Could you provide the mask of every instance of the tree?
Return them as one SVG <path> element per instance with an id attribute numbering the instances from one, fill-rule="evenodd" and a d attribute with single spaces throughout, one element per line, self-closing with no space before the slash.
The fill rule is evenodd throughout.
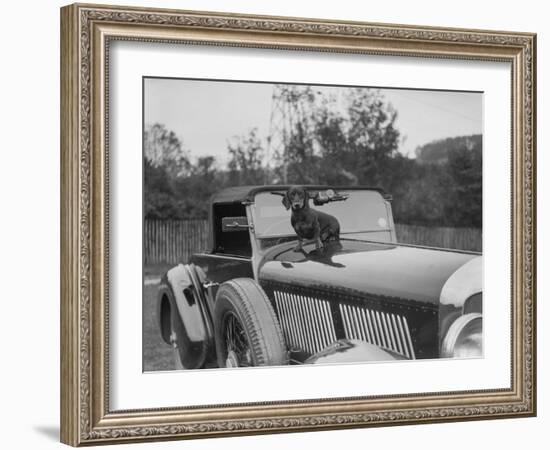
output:
<path id="1" fill-rule="evenodd" d="M 206 218 L 208 214 L 208 203 L 210 196 L 224 185 L 224 176 L 219 176 L 215 158 L 211 156 L 198 157 L 194 163 L 174 132 L 166 129 L 164 125 L 156 124 L 146 129 L 144 135 L 144 197 L 145 217 L 153 219 L 171 219 Z"/>
<path id="2" fill-rule="evenodd" d="M 395 172 L 401 174 L 401 180 L 395 182 L 394 186 L 390 191 L 393 196 L 392 208 L 395 222 L 428 226 L 440 226 L 449 224 L 445 212 L 447 206 L 448 190 L 451 181 L 445 167 L 437 165 L 420 165 L 413 159 L 401 157 L 405 167 Z"/>
<path id="3" fill-rule="evenodd" d="M 166 129 L 164 125 L 157 123 L 146 128 L 144 132 L 144 150 L 145 156 L 150 162 L 153 167 L 162 167 L 171 177 L 181 176 L 188 173 L 191 165 L 189 159 L 188 152 L 185 151 L 180 140 L 174 132 Z"/>
<path id="4" fill-rule="evenodd" d="M 348 113 L 350 120 L 350 125 L 348 136 L 351 159 L 348 164 L 353 164 L 349 167 L 357 167 L 356 173 L 362 183 L 373 185 L 390 184 L 393 174 L 389 169 L 389 160 L 396 155 L 399 141 L 399 133 L 394 125 L 397 117 L 397 113 L 390 104 L 385 102 L 383 96 L 378 89 L 357 89 L 350 90 Z"/>
<path id="5" fill-rule="evenodd" d="M 264 150 L 257 135 L 258 130 L 255 128 L 250 131 L 248 135 L 235 137 L 228 144 L 228 151 L 230 156 L 230 160 L 228 164 L 229 174 L 231 184 L 238 185 L 246 185 L 263 184 L 265 181 L 265 171 L 263 166 Z"/>
<path id="6" fill-rule="evenodd" d="M 397 114 L 391 105 L 387 103 L 379 90 L 367 88 L 356 88 L 347 90 L 345 95 L 338 96 L 326 91 L 319 90 L 315 91 L 310 87 L 299 86 L 284 90 L 286 101 L 290 103 L 289 109 L 292 113 L 293 121 L 288 128 L 283 155 L 279 160 L 279 170 L 286 172 L 280 178 L 299 184 L 324 183 L 337 184 L 363 184 L 378 185 L 389 182 L 392 176 L 392 172 L 387 170 L 388 161 L 396 155 L 399 139 L 399 132 L 394 126 Z"/>
<path id="7" fill-rule="evenodd" d="M 217 169 L 216 160 L 213 156 L 204 156 L 198 158 L 195 164 L 192 164 L 191 169 L 187 176 L 179 176 L 174 181 L 174 199 L 181 218 L 207 218 L 210 198 L 214 193 L 226 186 L 226 177 Z"/>
<path id="8" fill-rule="evenodd" d="M 355 185 L 359 183 L 359 178 L 356 172 L 357 166 L 353 161 L 354 158 L 349 141 L 349 135 L 347 131 L 348 126 L 348 122 L 342 113 L 337 113 L 328 107 L 325 107 L 317 113 L 315 130 L 321 154 L 321 161 L 319 171 L 320 178 L 323 183 L 335 185 Z"/>
<path id="9" fill-rule="evenodd" d="M 321 162 L 318 172 L 328 184 L 361 184 L 387 186 L 392 184 L 393 172 L 390 168 L 392 159 L 396 157 L 399 140 L 399 131 L 394 127 L 397 114 L 391 105 L 387 103 L 379 90 L 367 88 L 356 88 L 348 90 L 341 98 L 333 97 L 317 103 L 314 132 Z"/>
<path id="10" fill-rule="evenodd" d="M 482 227 L 482 135 L 473 135 L 442 139 L 431 142 L 417 149 L 415 163 L 408 169 L 405 177 L 396 189 L 398 195 L 394 194 L 394 214 L 397 222 L 425 225 L 461 227 Z M 407 191 L 402 190 L 402 186 L 407 186 Z"/>
<path id="11" fill-rule="evenodd" d="M 172 183 L 170 177 L 163 167 L 155 167 L 148 158 L 144 157 L 144 214 L 147 219 L 166 219 L 178 217 L 178 209 L 174 199 L 174 193 Z"/>
<path id="12" fill-rule="evenodd" d="M 471 135 L 469 136 L 464 136 L 452 137 L 436 140 L 419 147 L 415 150 L 416 156 L 416 160 L 421 164 L 446 164 L 449 160 L 449 154 L 454 151 L 466 148 L 468 151 L 481 152 L 482 144 L 482 135 Z"/>
<path id="13" fill-rule="evenodd" d="M 446 215 L 451 222 L 460 226 L 467 226 L 482 227 L 482 163 L 481 136 L 475 140 L 477 145 L 466 145 L 473 141 L 465 139 L 464 145 L 451 148 L 448 153 L 448 172 L 451 179 L 452 180 L 448 204 L 446 210 Z"/>
<path id="14" fill-rule="evenodd" d="M 282 115 L 279 124 L 283 148 L 275 149 L 274 160 L 274 173 L 275 181 L 294 184 L 312 184 L 317 182 L 319 176 L 316 164 L 318 157 L 315 146 L 315 120 L 316 102 L 322 97 L 319 91 L 315 92 L 311 86 L 297 85 L 277 85 L 277 101 Z"/>

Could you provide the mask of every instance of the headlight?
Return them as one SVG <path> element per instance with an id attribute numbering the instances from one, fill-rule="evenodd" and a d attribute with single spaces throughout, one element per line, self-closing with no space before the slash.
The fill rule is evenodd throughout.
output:
<path id="1" fill-rule="evenodd" d="M 480 313 L 470 313 L 461 316 L 454 321 L 450 327 L 446 335 L 442 344 L 441 356 L 447 358 L 476 358 L 481 357 L 483 353 L 482 316 Z"/>

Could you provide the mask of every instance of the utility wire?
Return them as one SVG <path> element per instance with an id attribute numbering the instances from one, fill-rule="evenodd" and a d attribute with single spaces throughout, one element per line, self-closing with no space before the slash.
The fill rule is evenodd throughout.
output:
<path id="1" fill-rule="evenodd" d="M 394 91 L 393 94 L 399 96 L 404 99 L 414 102 L 436 109 L 458 116 L 471 121 L 475 123 L 479 123 L 479 119 L 474 119 L 473 117 L 462 114 L 456 111 L 452 110 L 427 102 L 414 98 L 408 96 L 403 94 L 404 93 Z"/>

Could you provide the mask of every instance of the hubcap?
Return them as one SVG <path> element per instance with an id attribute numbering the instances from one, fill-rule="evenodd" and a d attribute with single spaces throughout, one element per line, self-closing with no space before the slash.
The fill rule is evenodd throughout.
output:
<path id="1" fill-rule="evenodd" d="M 173 348 L 177 348 L 177 333 L 176 335 L 175 331 L 172 331 L 169 338 L 171 344 Z"/>
<path id="2" fill-rule="evenodd" d="M 236 354 L 232 349 L 231 351 L 229 351 L 226 361 L 226 367 L 230 368 L 231 367 L 239 367 L 238 358 Z"/>

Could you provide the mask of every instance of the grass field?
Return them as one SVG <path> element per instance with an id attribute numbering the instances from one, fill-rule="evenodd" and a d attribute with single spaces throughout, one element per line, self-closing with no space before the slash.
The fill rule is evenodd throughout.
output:
<path id="1" fill-rule="evenodd" d="M 145 285 L 143 293 L 143 326 L 142 333 L 143 355 L 143 371 L 172 370 L 175 368 L 171 347 L 162 340 L 159 329 L 156 306 L 157 284 Z"/>

